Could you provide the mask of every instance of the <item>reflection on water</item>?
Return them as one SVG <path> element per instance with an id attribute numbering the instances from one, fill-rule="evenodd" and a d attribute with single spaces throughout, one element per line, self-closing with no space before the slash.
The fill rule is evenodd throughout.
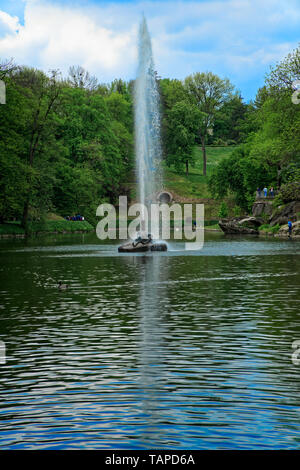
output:
<path id="1" fill-rule="evenodd" d="M 145 421 L 145 426 L 140 437 L 141 443 L 144 448 L 156 448 L 160 446 L 164 438 L 164 432 L 158 424 L 161 418 L 160 412 L 161 392 L 161 386 L 168 372 L 165 362 L 166 360 L 166 352 L 165 340 L 167 336 L 167 331 L 164 326 L 162 313 L 166 308 L 165 303 L 166 295 L 164 282 L 168 277 L 168 266 L 160 256 L 153 257 L 144 257 L 143 268 L 141 275 L 140 294 L 139 308 L 140 314 L 140 326 L 141 334 L 139 363 L 139 375 L 142 411 L 147 418 Z"/>
<path id="2" fill-rule="evenodd" d="M 6 343 L 7 363 L 0 366 L 0 444 L 2 448 L 95 448 L 136 449 L 167 448 L 180 449 L 299 448 L 300 389 L 300 368 L 291 362 L 292 342 L 300 337 L 299 302 L 299 242 L 228 239 L 217 236 L 207 240 L 203 249 L 197 256 L 181 251 L 130 256 L 117 256 L 115 245 L 99 244 L 92 238 L 53 241 L 41 246 L 41 240 L 15 243 L 5 242 L 0 245 L 1 306 L 0 315 L 0 339 Z M 60 279 L 71 284 L 68 290 L 59 292 L 55 283 Z M 178 243 L 173 249 L 183 250 Z"/>

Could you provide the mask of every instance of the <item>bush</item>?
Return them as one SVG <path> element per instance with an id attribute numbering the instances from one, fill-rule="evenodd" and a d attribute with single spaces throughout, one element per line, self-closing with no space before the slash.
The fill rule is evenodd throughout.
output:
<path id="1" fill-rule="evenodd" d="M 23 234 L 25 233 L 24 229 L 20 226 L 20 223 L 16 223 L 12 222 L 13 223 L 6 223 L 0 224 L 0 234 Z"/>
<path id="2" fill-rule="evenodd" d="M 236 217 L 240 217 L 242 214 L 242 210 L 239 206 L 235 206 L 233 210 L 234 216 Z"/>
<path id="3" fill-rule="evenodd" d="M 78 221 L 56 220 L 51 221 L 31 222 L 29 225 L 29 233 L 44 232 L 66 232 L 87 231 L 93 231 L 93 226 L 86 221 Z"/>
<path id="4" fill-rule="evenodd" d="M 272 202 L 273 207 L 283 206 L 282 205 L 284 204 L 281 193 L 279 192 L 274 198 L 274 200 Z"/>
<path id="5" fill-rule="evenodd" d="M 264 224 L 259 227 L 259 231 L 269 231 L 270 229 L 270 225 L 268 224 Z"/>
<path id="6" fill-rule="evenodd" d="M 217 138 L 213 143 L 213 145 L 220 146 L 227 146 L 227 142 L 225 141 L 221 138 Z"/>
<path id="7" fill-rule="evenodd" d="M 224 218 L 228 217 L 228 207 L 224 201 L 223 201 L 220 207 L 218 215 L 220 218 Z"/>
<path id="8" fill-rule="evenodd" d="M 274 226 L 270 228 L 270 231 L 273 233 L 277 233 L 279 231 L 280 227 L 280 226 L 281 225 L 278 224 L 274 225 Z"/>
<path id="9" fill-rule="evenodd" d="M 285 183 L 289 182 L 298 181 L 300 180 L 300 167 L 296 165 L 298 164 L 292 163 L 289 165 L 281 171 L 281 177 L 283 182 Z"/>
<path id="10" fill-rule="evenodd" d="M 281 186 L 279 194 L 280 195 L 283 202 L 286 203 L 290 202 L 295 200 L 300 201 L 300 182 L 290 182 Z"/>
<path id="11" fill-rule="evenodd" d="M 281 225 L 277 224 L 271 227 L 269 224 L 264 224 L 259 227 L 259 231 L 262 231 L 267 233 L 269 232 L 273 233 L 277 233 L 279 230 Z"/>

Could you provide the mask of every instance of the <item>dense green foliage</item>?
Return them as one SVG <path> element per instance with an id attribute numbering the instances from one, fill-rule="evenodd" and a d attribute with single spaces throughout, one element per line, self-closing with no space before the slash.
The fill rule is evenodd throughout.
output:
<path id="1" fill-rule="evenodd" d="M 68 232 L 86 232 L 93 231 L 93 226 L 89 222 L 85 221 L 78 221 L 56 220 L 43 220 L 39 221 L 35 221 L 28 223 L 28 233 L 53 232 L 61 233 Z M 24 228 L 18 223 L 6 223 L 0 224 L 0 234 L 12 234 L 16 235 L 25 233 Z"/>
<path id="2" fill-rule="evenodd" d="M 132 98 L 125 83 L 121 93 L 108 87 L 85 88 L 83 83 L 75 84 L 69 81 L 62 81 L 56 71 L 49 76 L 37 70 L 25 68 L 19 68 L 5 75 L 7 94 L 7 104 L 0 108 L 1 117 L 0 126 L 0 220 L 7 220 L 11 218 L 22 219 L 22 223 L 25 228 L 29 220 L 40 219 L 45 212 L 53 211 L 63 216 L 81 213 L 89 220 L 94 221 L 96 208 L 104 200 L 114 201 L 119 194 L 125 191 L 124 182 L 133 165 L 133 139 Z"/>
<path id="3" fill-rule="evenodd" d="M 243 144 L 233 151 L 232 155 L 221 162 L 214 171 L 210 178 L 209 184 L 212 195 L 223 199 L 230 191 L 234 194 L 238 205 L 248 210 L 253 201 L 256 188 L 271 187 L 281 191 L 282 195 L 278 195 L 283 202 L 299 198 L 300 164 L 300 105 L 295 104 L 292 100 L 293 88 L 293 81 L 300 78 L 300 49 L 298 48 L 272 70 L 266 81 L 266 85 L 258 92 L 256 100 L 245 114 L 245 121 L 240 130 L 248 130 L 245 135 Z"/>
<path id="4" fill-rule="evenodd" d="M 218 215 L 221 218 L 226 218 L 228 215 L 228 208 L 225 202 L 223 201 L 220 207 Z"/>
<path id="5" fill-rule="evenodd" d="M 43 221 L 45 213 L 54 212 L 62 216 L 81 214 L 91 223 L 95 223 L 96 207 L 103 202 L 115 203 L 120 194 L 130 194 L 133 169 L 133 82 L 127 83 L 117 79 L 108 85 L 100 84 L 81 67 L 71 67 L 68 79 L 63 80 L 56 70 L 47 75 L 38 70 L 17 66 L 12 61 L 0 63 L 0 79 L 5 80 L 7 93 L 6 104 L 0 107 L 0 221 L 19 220 L 28 232 L 31 223 Z M 161 97 L 162 119 L 162 135 L 165 163 L 165 180 L 170 190 L 184 197 L 213 198 L 221 200 L 216 204 L 222 213 L 226 212 L 226 205 L 220 205 L 225 198 L 235 198 L 236 212 L 249 210 L 257 188 L 272 187 L 282 190 L 276 197 L 278 202 L 286 202 L 299 197 L 300 165 L 300 105 L 292 101 L 295 80 L 300 79 L 300 49 L 298 48 L 270 71 L 264 87 L 259 90 L 254 102 L 246 104 L 230 82 L 211 73 L 195 73 L 184 80 L 158 79 Z"/>
<path id="6" fill-rule="evenodd" d="M 163 126 L 164 150 L 167 163 L 174 166 L 178 172 L 185 166 L 187 172 L 189 163 L 193 164 L 192 146 L 196 143 L 201 144 L 203 162 L 202 167 L 204 177 L 207 173 L 207 158 L 206 145 L 215 143 L 219 145 L 235 144 L 241 140 L 242 131 L 238 130 L 247 109 L 238 95 L 233 93 L 234 88 L 228 79 L 222 79 L 216 75 L 209 73 L 196 73 L 187 77 L 184 81 L 165 79 L 160 81 L 160 85 L 163 107 Z"/>
<path id="7" fill-rule="evenodd" d="M 244 128 L 248 106 L 245 104 L 240 96 L 236 95 L 224 103 L 216 112 L 214 117 L 213 134 L 207 136 L 207 141 L 209 144 L 228 145 L 233 145 L 242 142 L 244 137 Z"/>
<path id="8" fill-rule="evenodd" d="M 194 157 L 193 148 L 195 144 L 195 136 L 202 120 L 202 114 L 196 106 L 186 101 L 179 101 L 168 111 L 168 118 L 166 126 L 168 131 L 167 134 L 167 143 L 168 147 L 167 164 L 174 164 L 177 171 L 180 171 L 183 163 L 186 168 L 186 173 L 188 176 L 189 170 L 189 163 L 194 164 Z"/>
<path id="9" fill-rule="evenodd" d="M 200 146 L 196 145 L 193 149 L 192 156 L 192 164 L 189 168 L 189 173 L 187 176 L 183 166 L 179 170 L 175 168 L 175 165 L 168 166 L 166 161 L 163 168 L 164 174 L 164 186 L 177 195 L 186 198 L 211 198 L 208 186 L 209 177 L 212 173 L 219 162 L 231 155 L 233 147 L 229 146 L 207 146 L 207 177 L 203 176 L 203 169 L 202 150 Z M 219 206 L 219 200 L 216 205 Z"/>
<path id="10" fill-rule="evenodd" d="M 184 86 L 188 96 L 192 103 L 194 103 L 202 113 L 203 117 L 202 121 L 198 128 L 198 134 L 201 141 L 203 156 L 203 175 L 206 176 L 206 142 L 208 137 L 213 130 L 214 123 L 217 113 L 223 105 L 233 98 L 234 87 L 228 79 L 222 79 L 211 72 L 203 73 L 197 72 L 187 77 L 184 81 Z"/>
<path id="11" fill-rule="evenodd" d="M 300 201 L 300 181 L 298 180 L 299 181 L 290 182 L 283 184 L 280 189 L 280 193 L 279 195 L 283 203 L 287 203 L 295 200 Z"/>
<path id="12" fill-rule="evenodd" d="M 264 224 L 259 227 L 259 231 L 262 232 L 269 233 L 273 234 L 278 232 L 280 228 L 280 226 L 281 225 L 277 224 L 271 227 L 269 224 Z"/>
<path id="13" fill-rule="evenodd" d="M 229 157 L 221 161 L 212 173 L 209 182 L 209 187 L 212 193 L 219 198 L 224 198 L 230 190 L 234 193 L 237 205 L 247 210 L 254 200 L 256 188 L 262 188 L 266 185 L 271 185 L 272 181 L 276 180 L 276 173 L 272 167 L 269 172 L 263 163 L 252 157 L 250 153 L 251 147 L 247 144 L 243 144 L 235 149 Z"/>

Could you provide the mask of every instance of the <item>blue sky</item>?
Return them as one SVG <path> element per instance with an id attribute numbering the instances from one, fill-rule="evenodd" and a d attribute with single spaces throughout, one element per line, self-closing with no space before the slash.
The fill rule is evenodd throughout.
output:
<path id="1" fill-rule="evenodd" d="M 247 101 L 254 98 L 257 90 L 264 82 L 264 76 L 271 66 L 280 60 L 299 44 L 300 18 L 300 0 L 203 0 L 199 1 L 167 0 L 85 0 L 0 0 L 0 58 L 14 58 L 18 64 L 35 66 L 46 71 L 57 67 L 66 75 L 70 65 L 82 65 L 104 83 L 119 77 L 127 80 L 135 77 L 137 65 L 137 32 L 142 13 L 146 16 L 152 38 L 155 63 L 159 76 L 182 79 L 189 74 L 199 71 L 211 71 L 223 77 L 228 77 Z"/>

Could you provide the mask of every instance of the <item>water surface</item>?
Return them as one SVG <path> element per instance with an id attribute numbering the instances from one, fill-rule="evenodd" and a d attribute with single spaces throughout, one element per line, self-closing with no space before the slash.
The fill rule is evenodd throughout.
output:
<path id="1" fill-rule="evenodd" d="M 0 241 L 0 339 L 6 343 L 7 363 L 0 366 L 0 446 L 4 449 L 112 449 L 300 449 L 300 367 L 291 362 L 292 342 L 300 337 L 299 300 L 300 281 L 299 262 L 300 242 L 247 238 L 227 238 L 222 235 L 207 235 L 203 250 L 199 253 L 185 252 L 182 243 L 171 243 L 168 253 L 136 254 L 117 254 L 117 244 L 102 243 L 93 236 L 74 235 L 70 237 L 38 238 L 27 242 L 23 240 Z M 58 280 L 69 283 L 71 288 L 60 292 L 56 286 Z"/>

